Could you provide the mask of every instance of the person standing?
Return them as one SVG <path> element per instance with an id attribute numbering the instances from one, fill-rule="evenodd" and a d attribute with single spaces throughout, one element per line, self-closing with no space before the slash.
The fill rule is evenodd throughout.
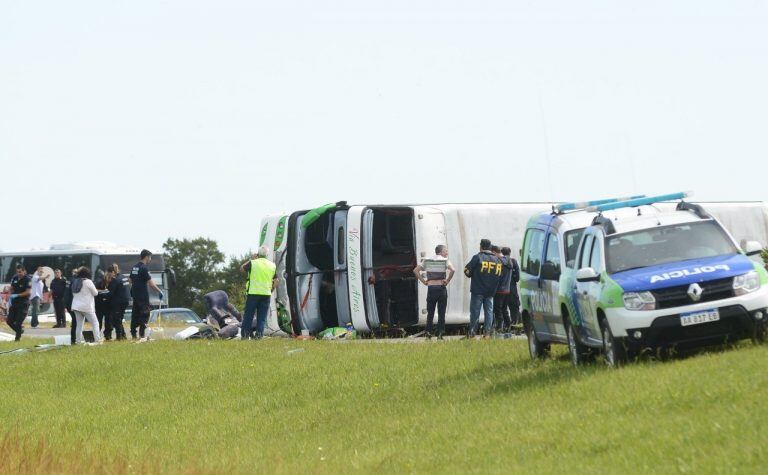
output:
<path id="1" fill-rule="evenodd" d="M 71 345 L 75 345 L 77 336 L 76 326 L 76 320 L 74 312 L 72 308 L 73 296 L 72 287 L 78 279 L 77 275 L 79 268 L 74 268 L 72 271 L 72 277 L 66 284 L 64 303 L 66 311 L 70 314 L 71 328 L 70 334 L 71 338 Z"/>
<path id="2" fill-rule="evenodd" d="M 445 330 L 445 317 L 447 305 L 447 286 L 454 276 L 455 270 L 448 258 L 448 247 L 442 244 L 435 247 L 435 256 L 425 260 L 414 268 L 414 274 L 421 283 L 427 286 L 427 314 L 426 337 L 431 340 L 434 316 L 436 307 L 438 312 L 437 339 L 442 341 Z M 421 276 L 424 271 L 427 277 Z"/>
<path id="3" fill-rule="evenodd" d="M 55 310 L 56 323 L 53 328 L 65 328 L 66 324 L 65 311 L 65 305 L 64 301 L 67 285 L 67 281 L 63 277 L 60 269 L 55 269 L 54 274 L 55 276 L 50 285 L 50 289 L 53 301 L 54 310 Z"/>
<path id="4" fill-rule="evenodd" d="M 133 301 L 130 329 L 132 338 L 136 339 L 138 328 L 139 338 L 144 338 L 146 327 L 151 309 L 149 295 L 149 287 L 158 292 L 161 302 L 163 298 L 163 293 L 152 279 L 147 267 L 151 261 L 152 254 L 149 250 L 145 249 L 140 252 L 140 260 L 132 269 L 130 274 L 131 290 Z"/>
<path id="5" fill-rule="evenodd" d="M 36 270 L 31 279 L 30 309 L 30 315 L 31 317 L 30 326 L 35 329 L 39 324 L 38 315 L 40 308 L 41 299 L 43 298 L 44 288 L 43 269 L 40 265 Z"/>
<path id="6" fill-rule="evenodd" d="M 9 297 L 9 305 L 7 321 L 8 326 L 15 332 L 15 341 L 19 341 L 24 332 L 23 327 L 23 323 L 27 315 L 30 303 L 29 299 L 32 291 L 31 279 L 27 274 L 26 270 L 20 263 L 16 267 L 16 273 L 11 282 L 11 293 Z"/>
<path id="7" fill-rule="evenodd" d="M 509 258 L 503 254 L 504 249 L 509 248 L 500 248 L 496 246 L 492 246 L 492 252 L 502 261 L 502 273 L 499 286 L 494 297 L 494 322 L 495 330 L 504 333 L 508 332 L 511 324 L 510 320 L 509 305 L 508 301 L 510 297 L 510 287 L 512 279 L 512 265 Z"/>
<path id="8" fill-rule="evenodd" d="M 470 291 L 471 295 L 470 306 L 470 319 L 469 338 L 474 338 L 477 333 L 479 322 L 479 315 L 482 307 L 484 314 L 484 332 L 486 337 L 490 337 L 493 329 L 493 299 L 497 290 L 502 273 L 502 262 L 491 251 L 491 241 L 483 238 L 480 242 L 480 252 L 473 257 L 464 269 L 464 274 L 471 279 Z"/>
<path id="9" fill-rule="evenodd" d="M 503 247 L 501 251 L 503 255 L 507 258 L 511 266 L 510 293 L 506 301 L 509 310 L 510 318 L 510 327 L 517 327 L 520 323 L 520 302 L 517 284 L 520 279 L 520 270 L 518 262 L 511 255 L 511 249 L 508 247 Z"/>
<path id="10" fill-rule="evenodd" d="M 126 334 L 123 325 L 123 319 L 130 297 L 130 284 L 127 278 L 120 273 L 119 268 L 117 264 L 113 264 L 108 267 L 108 271 L 111 275 L 108 288 L 109 304 L 109 317 L 110 325 L 115 331 L 115 337 L 117 341 L 126 339 Z M 109 333 L 105 336 L 110 339 Z"/>
<path id="11" fill-rule="evenodd" d="M 94 342 L 99 343 L 102 341 L 99 323 L 95 311 L 95 298 L 99 293 L 91 279 L 90 270 L 86 267 L 81 267 L 78 271 L 77 275 L 78 279 L 73 282 L 71 287 L 73 296 L 72 307 L 75 314 L 77 327 L 76 332 L 76 344 L 83 343 L 83 332 L 84 320 L 88 320 L 92 327 Z"/>
<path id="12" fill-rule="evenodd" d="M 111 278 L 111 274 L 108 270 L 97 282 L 96 287 L 99 292 L 95 299 L 95 311 L 100 326 L 103 330 L 105 339 L 110 341 L 112 331 L 109 313 L 110 308 L 108 286 Z"/>
<path id="13" fill-rule="evenodd" d="M 267 317 L 272 293 L 277 283 L 276 270 L 276 265 L 267 258 L 269 250 L 266 246 L 261 246 L 253 259 L 242 264 L 239 270 L 248 274 L 248 278 L 246 290 L 246 302 L 244 316 L 241 329 L 241 339 L 248 339 L 252 337 L 252 328 L 254 313 L 256 313 L 257 319 L 255 338 L 258 339 L 262 338 Z"/>

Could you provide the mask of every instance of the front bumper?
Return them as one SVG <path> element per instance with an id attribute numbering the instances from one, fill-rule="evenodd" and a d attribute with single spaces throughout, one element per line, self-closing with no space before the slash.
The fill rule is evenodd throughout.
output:
<path id="1" fill-rule="evenodd" d="M 640 348 L 666 346 L 691 347 L 722 343 L 751 337 L 754 333 L 756 325 L 765 325 L 768 320 L 768 286 L 763 286 L 758 290 L 751 294 L 725 299 L 666 309 L 649 311 L 632 311 L 621 308 L 606 309 L 606 317 L 614 335 L 619 338 L 624 338 L 627 346 Z M 686 326 L 680 325 L 680 314 L 704 310 L 718 308 L 720 317 L 718 321 Z M 758 310 L 764 315 L 761 321 L 756 321 L 754 316 Z"/>

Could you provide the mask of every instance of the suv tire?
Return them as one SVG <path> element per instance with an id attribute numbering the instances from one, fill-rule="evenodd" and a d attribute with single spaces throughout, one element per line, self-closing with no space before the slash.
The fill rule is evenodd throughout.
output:
<path id="1" fill-rule="evenodd" d="M 611 331 L 610 326 L 604 318 L 601 322 L 602 335 L 603 339 L 603 353 L 607 365 L 611 367 L 619 367 L 623 365 L 627 362 L 627 353 L 622 341 L 614 337 Z"/>
<path id="2" fill-rule="evenodd" d="M 579 366 L 591 361 L 591 352 L 590 348 L 580 342 L 576 337 L 572 324 L 570 322 L 566 322 L 566 332 L 568 343 L 569 353 L 573 366 Z"/>
<path id="3" fill-rule="evenodd" d="M 526 331 L 528 342 L 529 353 L 532 360 L 544 359 L 548 356 L 550 349 L 550 344 L 540 342 L 537 336 L 532 322 L 529 321 L 526 326 Z"/>

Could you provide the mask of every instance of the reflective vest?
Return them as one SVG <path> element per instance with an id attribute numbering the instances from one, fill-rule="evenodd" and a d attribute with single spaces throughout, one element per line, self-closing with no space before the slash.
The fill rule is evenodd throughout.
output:
<path id="1" fill-rule="evenodd" d="M 275 275 L 276 265 L 265 258 L 258 258 L 250 261 L 250 271 L 247 286 L 247 295 L 272 295 L 272 282 Z"/>

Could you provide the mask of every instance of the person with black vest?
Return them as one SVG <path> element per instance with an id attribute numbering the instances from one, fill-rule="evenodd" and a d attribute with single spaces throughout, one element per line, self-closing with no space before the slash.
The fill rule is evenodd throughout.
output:
<path id="1" fill-rule="evenodd" d="M 145 249 L 140 252 L 140 259 L 138 263 L 133 266 L 130 276 L 131 286 L 131 293 L 133 300 L 130 329 L 132 338 L 136 339 L 138 328 L 139 338 L 144 338 L 151 308 L 149 294 L 149 286 L 159 293 L 159 297 L 162 302 L 163 297 L 163 293 L 152 279 L 148 269 L 152 254 L 149 250 Z"/>
<path id="2" fill-rule="evenodd" d="M 15 341 L 19 341 L 24 332 L 23 327 L 23 323 L 27 315 L 30 303 L 29 298 L 32 291 L 32 283 L 23 265 L 19 264 L 16 267 L 16 274 L 11 281 L 11 293 L 9 297 L 9 305 L 7 321 L 8 326 L 15 332 Z"/>
<path id="3" fill-rule="evenodd" d="M 485 337 L 490 338 L 493 328 L 493 299 L 499 286 L 503 268 L 501 260 L 491 252 L 491 241 L 483 238 L 480 243 L 480 252 L 473 257 L 464 269 L 464 274 L 471 279 L 470 291 L 471 295 L 470 306 L 470 325 L 468 337 L 472 339 L 476 336 L 479 324 L 479 315 L 482 307 L 484 314 L 484 331 Z"/>
<path id="4" fill-rule="evenodd" d="M 510 297 L 512 277 L 512 264 L 508 256 L 503 254 L 503 250 L 496 246 L 492 246 L 492 252 L 502 261 L 502 274 L 498 288 L 494 298 L 494 324 L 495 330 L 504 333 L 508 332 L 510 327 L 510 317 L 508 301 Z"/>
<path id="5" fill-rule="evenodd" d="M 111 327 L 115 330 L 115 336 L 116 340 L 126 340 L 126 334 L 123 325 L 123 318 L 130 299 L 130 283 L 126 277 L 120 273 L 119 268 L 117 264 L 113 264 L 108 267 L 108 273 L 111 277 L 108 286 L 108 291 L 109 313 L 108 319 Z M 111 340 L 111 330 L 106 330 L 110 332 L 105 334 L 105 338 Z"/>
<path id="6" fill-rule="evenodd" d="M 62 271 L 56 268 L 54 272 L 55 276 L 50 285 L 50 291 L 52 296 L 54 309 L 55 313 L 56 323 L 53 328 L 66 328 L 65 302 L 64 302 L 67 286 L 67 280 L 62 275 Z"/>
<path id="7" fill-rule="evenodd" d="M 99 293 L 95 298 L 95 311 L 100 327 L 103 329 L 105 340 L 111 340 L 112 327 L 111 326 L 109 310 L 110 310 L 108 286 L 109 286 L 111 275 L 107 270 L 96 283 L 96 287 Z"/>
<path id="8" fill-rule="evenodd" d="M 508 247 L 502 247 L 502 253 L 509 261 L 511 265 L 511 278 L 509 290 L 510 290 L 509 296 L 506 300 L 510 316 L 510 327 L 515 327 L 520 325 L 520 300 L 518 290 L 518 283 L 520 279 L 520 268 L 518 262 L 511 255 L 511 249 Z"/>

